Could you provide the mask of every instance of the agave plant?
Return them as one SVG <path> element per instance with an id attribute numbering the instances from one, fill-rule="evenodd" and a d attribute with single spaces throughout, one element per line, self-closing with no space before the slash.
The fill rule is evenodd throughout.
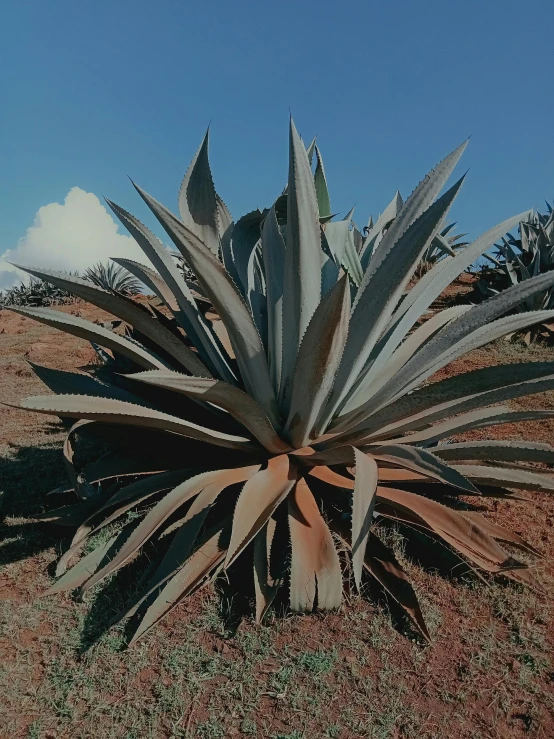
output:
<path id="1" fill-rule="evenodd" d="M 31 278 L 27 283 L 23 282 L 10 288 L 3 293 L 0 293 L 0 306 L 46 306 L 67 304 L 75 301 L 75 297 L 69 292 L 56 287 L 42 280 Z"/>
<path id="2" fill-rule="evenodd" d="M 450 361 L 509 332 L 553 318 L 554 310 L 537 310 L 503 317 L 516 305 L 554 284 L 554 271 L 533 277 L 476 306 L 457 306 L 420 320 L 448 284 L 524 217 L 523 213 L 500 224 L 457 253 L 440 260 L 405 294 L 420 261 L 436 237 L 464 178 L 438 197 L 467 143 L 440 161 L 387 222 L 362 233 L 348 219 L 334 222 L 320 152 L 314 176 L 310 163 L 314 145 L 306 150 L 291 120 L 288 186 L 269 210 L 251 212 L 235 223 L 212 183 L 206 136 L 184 179 L 179 196 L 180 219 L 135 184 L 135 188 L 170 237 L 220 318 L 219 329 L 201 311 L 170 253 L 141 222 L 111 201 L 110 207 L 140 245 L 153 267 L 120 260 L 158 296 L 166 311 L 153 310 L 69 275 L 26 267 L 27 271 L 104 309 L 134 328 L 134 339 L 79 318 L 44 309 L 16 309 L 20 313 L 103 346 L 112 358 L 95 377 L 35 367 L 55 395 L 27 398 L 22 408 L 73 420 L 64 449 L 76 502 L 38 518 L 78 526 L 71 546 L 61 558 L 51 593 L 79 588 L 85 593 L 144 551 L 148 553 L 139 593 L 119 616 L 138 618 L 133 642 L 221 569 L 249 567 L 254 585 L 256 618 L 261 620 L 285 582 L 292 611 L 338 608 L 343 594 L 342 561 L 336 549 L 350 550 L 353 584 L 360 590 L 364 575 L 375 578 L 402 607 L 425 638 L 429 635 L 414 591 L 397 559 L 373 526 L 374 520 L 400 522 L 424 542 L 439 541 L 471 566 L 533 584 L 531 570 L 498 544 L 536 553 L 520 536 L 458 506 L 459 496 L 512 498 L 514 488 L 554 491 L 554 479 L 531 465 L 554 463 L 554 450 L 550 445 L 519 441 L 459 441 L 466 430 L 553 416 L 554 411 L 511 411 L 507 400 L 554 388 L 553 363 L 533 363 L 490 367 L 434 382 L 426 382 Z M 84 468 L 74 464 L 74 442 L 81 434 L 99 439 L 112 451 Z M 116 521 L 123 525 L 69 568 L 96 533 Z M 112 369 L 119 358 L 128 363 L 126 371 Z"/>
<path id="3" fill-rule="evenodd" d="M 121 265 L 116 265 L 111 261 L 105 264 L 100 262 L 93 266 L 85 270 L 84 275 L 85 279 L 106 290 L 126 295 L 133 295 L 139 293 L 141 289 L 141 282 L 137 278 Z"/>
<path id="4" fill-rule="evenodd" d="M 457 223 L 451 223 L 442 230 L 433 240 L 431 244 L 424 254 L 419 264 L 415 274 L 416 277 L 421 277 L 437 263 L 448 256 L 454 256 L 461 249 L 466 246 L 469 242 L 461 240 L 468 234 L 464 233 L 461 234 L 451 233 Z"/>
<path id="5" fill-rule="evenodd" d="M 545 215 L 535 210 L 528 219 L 519 223 L 519 238 L 507 233 L 496 246 L 495 256 L 488 254 L 483 255 L 494 266 L 482 268 L 479 280 L 475 284 L 475 290 L 479 299 L 488 298 L 497 294 L 510 286 L 517 284 L 554 269 L 554 211 L 547 202 L 548 211 Z M 554 288 L 550 287 L 529 297 L 514 310 L 524 311 L 554 308 Z M 541 338 L 554 338 L 554 322 L 546 321 L 524 332 L 526 344 Z"/>

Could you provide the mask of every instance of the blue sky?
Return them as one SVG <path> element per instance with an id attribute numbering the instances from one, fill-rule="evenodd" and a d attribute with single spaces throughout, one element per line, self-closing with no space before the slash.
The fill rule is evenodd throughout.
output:
<path id="1" fill-rule="evenodd" d="M 554 197 L 554 98 L 552 94 L 554 3 L 550 0 L 510 0 L 330 1 L 283 0 L 279 3 L 213 0 L 209 2 L 102 0 L 94 2 L 19 0 L 4 7 L 0 35 L 2 114 L 0 121 L 0 255 L 28 239 L 37 253 L 57 239 L 61 258 L 80 248 L 92 263 L 116 236 L 93 195 L 107 196 L 144 218 L 144 208 L 128 182 L 127 174 L 173 209 L 180 180 L 210 121 L 211 125 L 211 160 L 217 189 L 235 215 L 271 203 L 286 181 L 289 109 L 305 140 L 316 134 L 324 156 L 334 210 L 345 212 L 356 202 L 359 222 L 384 209 L 397 187 L 405 197 L 432 166 L 471 133 L 472 138 L 459 170 L 471 170 L 453 211 L 461 229 L 474 236 L 508 216 Z M 44 210 L 50 204 L 63 202 L 71 190 L 70 206 Z M 98 238 L 94 236 L 95 219 L 103 220 Z M 31 236 L 26 232 L 43 207 Z M 37 233 L 51 219 L 50 231 Z"/>

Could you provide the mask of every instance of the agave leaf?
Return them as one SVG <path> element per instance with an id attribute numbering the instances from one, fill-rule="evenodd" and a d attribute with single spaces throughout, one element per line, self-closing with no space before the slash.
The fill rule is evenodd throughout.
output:
<path id="1" fill-rule="evenodd" d="M 232 234 L 232 247 L 233 263 L 239 280 L 237 285 L 241 291 L 244 298 L 247 299 L 248 276 L 248 266 L 252 253 L 260 239 L 264 215 L 258 208 L 241 217 L 234 226 Z"/>
<path id="2" fill-rule="evenodd" d="M 352 424 L 351 419 L 357 418 L 356 412 L 368 398 L 372 398 L 386 383 L 388 379 L 396 374 L 421 346 L 425 345 L 444 325 L 471 309 L 471 306 L 453 306 L 453 307 L 440 311 L 426 321 L 420 326 L 388 357 L 383 349 L 383 340 L 377 343 L 370 357 L 359 382 L 344 406 L 343 412 L 331 426 L 334 430 L 349 428 Z"/>
<path id="3" fill-rule="evenodd" d="M 352 507 L 352 558 L 354 578 L 357 589 L 360 591 L 363 566 L 366 555 L 366 548 L 371 526 L 373 522 L 373 513 L 375 505 L 378 480 L 378 468 L 374 458 L 369 456 L 354 448 L 354 454 L 356 466 L 356 471 Z"/>
<path id="4" fill-rule="evenodd" d="M 270 557 L 271 549 L 277 523 L 275 518 L 271 517 L 264 528 L 256 535 L 254 542 L 254 579 L 256 603 L 256 622 L 261 623 L 276 595 L 280 582 L 273 579 L 270 570 Z"/>
<path id="5" fill-rule="evenodd" d="M 285 254 L 285 244 L 280 231 L 275 212 L 274 205 L 266 216 L 263 226 L 261 240 L 263 262 L 266 279 L 268 335 L 268 357 L 271 379 L 275 392 L 279 393 L 281 381 L 283 336 L 283 289 Z"/>
<path id="6" fill-rule="evenodd" d="M 117 534 L 98 546 L 82 558 L 70 569 L 55 582 L 44 594 L 45 596 L 67 591 L 71 591 L 81 586 L 94 574 L 109 555 L 117 540 L 127 533 L 122 531 Z"/>
<path id="7" fill-rule="evenodd" d="M 381 333 L 389 319 L 417 265 L 422 252 L 428 245 L 461 186 L 462 179 L 427 210 L 404 234 L 393 249 L 389 249 L 376 268 L 370 267 L 366 272 L 357 294 L 351 317 L 350 330 L 334 390 L 329 401 L 325 419 L 330 420 L 342 400 L 354 385 Z"/>
<path id="8" fill-rule="evenodd" d="M 375 251 L 378 244 L 377 240 L 384 228 L 390 224 L 397 216 L 403 205 L 402 197 L 397 189 L 392 201 L 387 206 L 374 225 L 371 218 L 368 224 L 367 231 L 359 254 L 363 271 L 367 269 L 369 262 Z"/>
<path id="9" fill-rule="evenodd" d="M 178 313 L 180 309 L 175 297 L 167 285 L 158 272 L 151 268 L 132 260 L 112 257 L 112 261 L 126 269 L 147 286 L 174 314 Z"/>
<path id="10" fill-rule="evenodd" d="M 174 416 L 128 402 L 111 399 L 74 395 L 59 395 L 57 396 L 34 396 L 23 401 L 20 407 L 31 411 L 64 417 L 102 421 L 115 424 L 126 424 L 168 431 L 209 443 L 236 449 L 248 449 L 246 437 L 229 435 L 215 430 L 205 428 Z"/>
<path id="11" fill-rule="evenodd" d="M 183 469 L 163 472 L 137 481 L 126 486 L 113 495 L 98 508 L 79 526 L 71 542 L 71 548 L 75 548 L 87 538 L 95 534 L 107 525 L 120 517 L 126 512 L 154 495 L 172 488 L 192 474 L 192 470 Z M 98 521 L 104 513 L 109 513 L 104 518 Z M 69 562 L 70 554 L 67 559 Z"/>
<path id="12" fill-rule="evenodd" d="M 428 444 L 453 435 L 458 435 L 468 430 L 502 424 L 544 419 L 554 416 L 554 411 L 541 410 L 531 411 L 513 411 L 507 406 L 493 406 L 493 407 L 472 411 L 434 425 L 429 428 L 390 441 L 390 443 L 420 444 L 424 442 Z"/>
<path id="13" fill-rule="evenodd" d="M 341 475 L 325 465 L 320 466 L 315 466 L 310 470 L 309 475 L 326 483 L 347 490 L 354 490 L 355 481 L 342 475 Z"/>
<path id="14" fill-rule="evenodd" d="M 442 459 L 449 460 L 475 460 L 504 461 L 509 462 L 516 461 L 540 462 L 554 465 L 554 448 L 548 444 L 535 442 L 503 441 L 470 441 L 440 445 L 433 448 L 433 453 Z"/>
<path id="15" fill-rule="evenodd" d="M 300 479 L 288 499 L 289 525 L 292 550 L 291 559 L 290 590 L 290 606 L 293 611 L 308 612 L 313 610 L 315 601 L 317 587 L 317 606 L 322 609 L 339 608 L 342 598 L 342 576 L 339 559 L 328 527 L 321 515 L 317 504 L 305 480 Z"/>
<path id="16" fill-rule="evenodd" d="M 379 258 L 390 249 L 419 217 L 429 208 L 446 183 L 468 144 L 468 140 L 466 140 L 445 158 L 422 180 L 403 205 L 400 211 L 385 234 L 378 248 Z"/>
<path id="17" fill-rule="evenodd" d="M 493 467 L 482 465 L 459 464 L 451 466 L 477 482 L 494 486 L 498 485 L 537 491 L 542 492 L 550 492 L 554 491 L 554 478 L 548 476 L 544 474 L 539 474 L 525 470 L 495 466 Z"/>
<path id="18" fill-rule="evenodd" d="M 178 485 L 161 499 L 146 515 L 137 526 L 113 559 L 104 567 L 97 571 L 94 575 L 83 587 L 83 592 L 87 591 L 105 577 L 128 563 L 130 559 L 159 529 L 167 519 L 183 505 L 201 492 L 205 487 L 221 478 L 227 471 L 218 470 L 198 474 Z"/>
<path id="19" fill-rule="evenodd" d="M 525 214 L 520 214 L 501 223 L 488 231 L 471 244 L 459 251 L 454 258 L 441 261 L 425 274 L 408 293 L 392 317 L 382 341 L 382 350 L 386 356 L 390 355 L 429 307 L 455 278 L 477 259 L 499 239 L 502 234 L 518 223 Z"/>
<path id="20" fill-rule="evenodd" d="M 464 476 L 464 472 L 458 467 L 449 466 L 429 451 L 403 444 L 392 444 L 371 448 L 371 455 L 380 460 L 386 461 L 438 480 L 446 484 L 460 489 L 471 494 L 479 494 L 477 488 Z"/>
<path id="21" fill-rule="evenodd" d="M 475 523 L 465 518 L 460 514 L 432 500 L 404 491 L 393 488 L 379 487 L 377 491 L 377 497 L 401 512 L 405 511 L 410 515 L 414 515 L 425 525 L 429 527 L 439 536 L 461 553 L 484 569 L 490 572 L 498 572 L 508 569 L 514 569 L 524 566 L 514 560 L 500 548 L 492 538 Z"/>
<path id="22" fill-rule="evenodd" d="M 289 177 L 287 205 L 287 227 L 284 275 L 283 314 L 283 331 L 287 339 L 283 344 L 283 362 L 281 392 L 281 400 L 287 397 L 295 365 L 297 353 L 301 340 L 320 301 L 321 293 L 321 241 L 318 206 L 313 177 L 305 150 L 292 119 L 290 124 Z"/>
<path id="23" fill-rule="evenodd" d="M 199 310 L 195 300 L 184 278 L 175 263 L 170 253 L 152 233 L 137 219 L 129 213 L 112 202 L 107 200 L 109 206 L 162 276 L 178 304 L 180 311 L 174 315 L 193 342 L 200 354 L 202 360 L 215 374 L 229 382 L 234 382 L 234 376 L 230 368 L 228 359 L 205 318 Z"/>
<path id="24" fill-rule="evenodd" d="M 457 342 L 453 331 L 459 327 L 453 327 L 460 319 L 455 320 L 438 334 L 411 359 L 402 368 L 380 391 L 380 397 L 369 401 L 364 406 L 363 414 L 368 415 L 376 405 L 377 409 L 386 404 L 387 400 L 408 392 L 448 364 L 461 356 L 508 334 L 536 324 L 553 317 L 554 311 L 531 311 L 505 317 L 484 325 L 464 335 Z M 452 325 L 453 333 L 445 337 L 440 335 L 449 330 Z M 472 313 L 473 309 L 460 318 L 464 319 Z"/>
<path id="25" fill-rule="evenodd" d="M 252 250 L 248 264 L 247 277 L 247 301 L 251 311 L 257 329 L 265 348 L 268 344 L 266 289 L 265 279 L 261 263 L 261 240 L 258 241 L 254 249 Z"/>
<path id="26" fill-rule="evenodd" d="M 355 287 L 359 288 L 363 279 L 363 269 L 355 247 L 353 231 L 349 230 L 347 236 L 344 250 L 341 262 L 342 265 L 349 275 Z"/>
<path id="27" fill-rule="evenodd" d="M 141 372 L 126 377 L 130 379 L 181 393 L 187 396 L 209 402 L 227 411 L 238 421 L 244 425 L 269 452 L 278 454 L 290 451 L 291 447 L 281 440 L 263 410 L 255 400 L 242 390 L 217 380 L 187 376 L 176 372 Z"/>
<path id="28" fill-rule="evenodd" d="M 28 362 L 33 371 L 42 382 L 54 393 L 74 394 L 103 397 L 109 397 L 114 399 L 125 400 L 129 402 L 139 402 L 138 398 L 128 391 L 114 385 L 108 385 L 89 375 L 82 373 L 64 371 L 43 366 Z"/>
<path id="29" fill-rule="evenodd" d="M 226 556 L 225 567 L 229 567 L 241 553 L 268 521 L 277 507 L 289 493 L 296 480 L 297 472 L 294 466 L 290 464 L 288 456 L 283 454 L 269 459 L 266 467 L 255 474 L 245 484 L 240 494 L 234 511 L 230 545 Z"/>
<path id="30" fill-rule="evenodd" d="M 434 407 L 451 407 L 451 403 L 462 399 L 523 382 L 552 375 L 552 362 L 528 362 L 487 367 L 451 377 L 424 386 L 407 395 L 403 395 L 374 413 L 360 424 L 368 433 L 379 431 L 396 422 L 411 416 L 418 416 L 427 411 L 433 412 Z"/>
<path id="31" fill-rule="evenodd" d="M 134 613 L 142 604 L 146 600 L 178 571 L 185 563 L 210 510 L 220 493 L 228 487 L 245 481 L 259 470 L 259 465 L 228 470 L 220 470 L 218 478 L 206 486 L 193 501 L 185 516 L 173 523 L 162 532 L 163 538 L 171 533 L 176 532 L 162 561 L 149 582 L 147 590 L 139 595 L 135 600 L 131 609 Z M 128 609 L 127 616 L 131 615 Z"/>
<path id="32" fill-rule="evenodd" d="M 165 363 L 137 342 L 119 335 L 87 320 L 47 308 L 28 308 L 5 306 L 10 310 L 70 334 L 99 344 L 113 351 L 120 353 L 146 369 L 166 369 Z"/>
<path id="33" fill-rule="evenodd" d="M 19 267 L 30 274 L 69 292 L 125 321 L 158 345 L 191 373 L 206 377 L 211 376 L 204 365 L 188 347 L 158 321 L 131 300 L 117 294 L 109 292 L 86 281 L 68 274 L 55 272 L 48 270 L 40 270 L 28 267 Z"/>
<path id="34" fill-rule="evenodd" d="M 181 217 L 187 228 L 191 231 L 215 254 L 219 253 L 221 240 L 232 222 L 232 218 L 226 206 L 216 194 L 211 173 L 208 156 L 209 129 L 205 135 L 203 140 L 189 167 L 181 185 L 178 202 Z"/>
<path id="35" fill-rule="evenodd" d="M 229 522 L 225 521 L 207 532 L 202 542 L 183 567 L 167 582 L 158 596 L 147 610 L 140 624 L 129 643 L 129 647 L 137 642 L 146 632 L 167 615 L 189 594 L 197 588 L 223 560 L 227 543 L 227 534 L 226 529 Z"/>
<path id="36" fill-rule="evenodd" d="M 367 570 L 385 589 L 409 616 L 420 633 L 429 642 L 430 636 L 426 625 L 414 590 L 405 572 L 396 558 L 392 550 L 388 547 L 374 534 L 370 534 L 369 545 L 367 549 L 364 565 Z"/>
<path id="37" fill-rule="evenodd" d="M 331 222 L 327 223 L 324 229 L 325 237 L 330 251 L 337 264 L 342 264 L 350 231 L 350 222 L 346 220 Z"/>
<path id="38" fill-rule="evenodd" d="M 205 486 L 192 503 L 184 517 L 174 522 L 162 532 L 161 537 L 176 532 L 166 553 L 161 563 L 150 580 L 147 589 L 139 594 L 127 607 L 125 611 L 117 620 L 133 616 L 143 603 L 147 600 L 169 580 L 178 573 L 185 563 L 193 547 L 199 532 L 203 525 L 212 506 L 221 492 L 226 488 L 240 482 L 244 482 L 258 470 L 260 466 L 252 466 L 237 469 L 225 470 L 220 470 L 217 479 Z"/>
<path id="39" fill-rule="evenodd" d="M 315 145 L 315 151 L 317 162 L 314 177 L 314 181 L 319 214 L 320 218 L 331 215 L 331 207 L 326 176 L 325 173 L 323 161 L 319 148 Z"/>
<path id="40" fill-rule="evenodd" d="M 434 422 L 456 414 L 482 408 L 496 403 L 500 403 L 527 395 L 548 391 L 554 388 L 554 375 L 512 384 L 489 391 L 458 398 L 432 407 L 432 408 L 383 427 L 376 432 L 365 435 L 366 443 L 373 442 L 378 438 L 385 438 L 423 428 Z M 344 437 L 344 443 L 358 443 L 362 437 L 364 422 L 356 430 Z M 367 422 L 373 426 L 371 417 Z M 333 443 L 338 443 L 337 439 L 333 439 Z"/>
<path id="41" fill-rule="evenodd" d="M 416 628 L 424 638 L 430 641 L 430 637 L 414 590 L 405 572 L 395 556 L 393 551 L 382 542 L 374 533 L 370 532 L 364 563 L 364 568 L 389 594 L 408 615 L 413 622 Z M 351 549 L 351 545 L 348 540 L 347 533 L 342 526 L 334 524 L 333 528 L 345 547 Z"/>
<path id="42" fill-rule="evenodd" d="M 350 289 L 345 275 L 325 297 L 316 310 L 308 326 L 300 346 L 292 386 L 289 416 L 285 428 L 295 448 L 304 447 L 314 436 L 314 430 L 320 414 L 331 390 L 342 355 L 347 337 L 350 311 Z"/>
<path id="43" fill-rule="evenodd" d="M 197 276 L 198 281 L 218 313 L 228 332 L 246 389 L 264 409 L 271 421 L 275 422 L 278 412 L 262 342 L 249 310 L 226 270 L 216 257 L 164 207 L 135 185 L 138 192 L 149 206 Z"/>
<path id="44" fill-rule="evenodd" d="M 61 526 L 73 528 L 80 525 L 90 512 L 96 507 L 95 503 L 88 501 L 82 501 L 76 504 L 67 505 L 54 509 L 48 511 L 44 513 L 28 517 L 36 522 L 48 522 Z"/>
<path id="45" fill-rule="evenodd" d="M 530 569 L 517 569 L 519 570 L 508 571 L 502 574 L 506 577 L 519 583 L 529 587 L 540 595 L 545 596 L 545 590 L 535 577 Z"/>
<path id="46" fill-rule="evenodd" d="M 510 544 L 515 547 L 522 550 L 535 555 L 541 557 L 541 553 L 516 533 L 496 524 L 478 512 L 472 511 L 463 511 L 462 515 L 475 523 L 494 539 Z"/>
<path id="47" fill-rule="evenodd" d="M 493 326 L 495 321 L 513 308 L 520 304 L 529 296 L 554 284 L 554 273 L 548 272 L 506 289 L 497 295 L 476 306 L 453 321 L 444 328 L 416 359 L 411 360 L 421 364 L 432 361 L 473 333 Z M 552 317 L 547 315 L 542 316 L 543 311 L 536 311 L 537 321 L 547 320 Z M 533 312 L 521 315 L 529 315 L 529 326 L 533 318 Z"/>

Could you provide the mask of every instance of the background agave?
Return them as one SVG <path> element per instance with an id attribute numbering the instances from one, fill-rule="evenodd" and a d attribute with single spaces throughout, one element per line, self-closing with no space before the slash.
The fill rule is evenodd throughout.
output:
<path id="1" fill-rule="evenodd" d="M 75 297 L 72 293 L 54 286 L 43 280 L 31 278 L 27 283 L 23 282 L 8 289 L 4 292 L 0 292 L 0 306 L 46 306 L 67 304 L 75 301 Z"/>
<path id="2" fill-rule="evenodd" d="M 84 274 L 85 279 L 104 289 L 124 294 L 131 295 L 139 293 L 142 287 L 141 283 L 137 278 L 121 265 L 117 265 L 110 261 L 106 265 L 100 262 L 86 270 Z"/>
<path id="3" fill-rule="evenodd" d="M 364 571 L 377 580 L 406 611 L 423 636 L 429 636 L 414 592 L 392 552 L 371 528 L 374 517 L 403 522 L 423 541 L 440 540 L 473 566 L 532 584 L 531 570 L 500 547 L 499 540 L 533 554 L 521 537 L 472 512 L 456 510 L 458 496 L 513 497 L 505 487 L 553 491 L 554 479 L 530 465 L 554 462 L 554 448 L 530 442 L 447 441 L 467 430 L 552 415 L 546 411 L 513 411 L 503 402 L 554 387 L 552 363 L 532 363 L 488 368 L 428 384 L 427 380 L 452 360 L 507 333 L 553 318 L 554 310 L 536 310 L 502 317 L 529 297 L 554 285 L 554 271 L 516 284 L 478 306 L 456 306 L 419 321 L 450 282 L 526 216 L 521 214 L 495 227 L 456 254 L 440 260 L 406 293 L 421 259 L 436 238 L 463 180 L 437 198 L 466 146 L 465 142 L 437 165 L 403 203 L 398 195 L 388 213 L 360 233 L 349 214 L 343 221 L 333 221 L 322 158 L 313 143 L 307 151 L 291 121 L 288 186 L 269 211 L 254 211 L 235 222 L 215 191 L 208 162 L 206 136 L 185 177 L 179 195 L 180 219 L 135 185 L 195 276 L 198 288 L 217 314 L 203 313 L 170 253 L 138 219 L 113 203 L 108 203 L 144 251 L 154 268 L 118 260 L 156 294 L 166 310 L 143 305 L 70 276 L 27 267 L 28 272 L 101 307 L 134 328 L 131 336 L 49 309 L 19 308 L 17 312 L 102 345 L 113 357 L 94 377 L 36 367 L 37 373 L 56 394 L 25 399 L 22 408 L 75 420 L 64 447 L 73 492 L 81 501 L 43 515 L 41 519 L 79 524 L 70 549 L 60 559 L 54 592 L 81 588 L 84 593 L 145 550 L 148 554 L 140 591 L 120 617 L 138 615 L 135 641 L 194 590 L 223 568 L 250 563 L 255 588 L 256 616 L 261 620 L 282 584 L 288 582 L 290 607 L 297 612 L 338 607 L 343 587 L 337 540 L 352 552 L 353 583 L 360 589 Z M 73 463 L 76 436 L 99 438 L 111 451 L 84 469 Z M 67 569 L 95 533 L 118 520 L 125 524 Z M 314 152 L 317 160 L 314 175 L 309 162 Z"/>
<path id="4" fill-rule="evenodd" d="M 479 279 L 476 283 L 475 288 L 479 298 L 488 298 L 509 287 L 554 269 L 554 212 L 547 202 L 548 213 L 533 212 L 528 219 L 519 224 L 519 239 L 508 233 L 496 246 L 496 252 L 494 256 L 487 254 L 483 255 L 495 266 L 483 268 Z M 554 288 L 551 287 L 530 297 L 515 310 L 523 311 L 554 308 Z M 527 344 L 540 337 L 554 339 L 554 323 L 548 320 L 523 333 Z"/>
<path id="5" fill-rule="evenodd" d="M 430 246 L 425 252 L 420 262 L 416 271 L 416 277 L 421 277 L 438 262 L 448 256 L 454 256 L 461 249 L 466 246 L 469 242 L 461 240 L 468 234 L 464 233 L 458 234 L 452 233 L 452 229 L 455 227 L 456 223 L 451 223 L 442 230 L 441 233 L 434 238 Z"/>

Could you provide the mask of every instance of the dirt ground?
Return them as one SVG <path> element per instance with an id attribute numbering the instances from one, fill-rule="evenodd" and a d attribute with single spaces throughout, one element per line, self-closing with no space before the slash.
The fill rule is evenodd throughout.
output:
<path id="1" fill-rule="evenodd" d="M 553 596 L 554 500 L 545 494 L 529 493 L 532 502 L 486 500 L 482 507 L 491 519 L 518 532 L 545 555 L 536 572 L 546 592 L 542 596 L 499 579 L 480 581 L 437 571 L 432 562 L 417 563 L 407 554 L 401 534 L 394 539 L 395 549 L 416 587 L 433 640 L 430 646 L 420 645 L 379 590 L 368 589 L 364 596 L 348 596 L 337 614 L 273 617 L 260 627 L 247 618 L 234 621 L 232 596 L 207 588 L 197 593 L 133 649 L 123 650 L 124 632 L 116 629 L 99 638 L 99 629 L 122 604 L 120 580 L 109 583 L 83 603 L 67 595 L 40 598 L 52 580 L 54 563 L 68 543 L 68 531 L 28 521 L 30 516 L 44 510 L 46 492 L 65 481 L 61 451 L 62 427 L 43 416 L 3 407 L 0 428 L 0 739 L 54 739 L 99 737 L 109 739 L 254 737 L 280 739 L 335 737 L 342 739 L 399 737 L 477 739 L 554 737 Z M 67 370 L 82 367 L 94 360 L 93 350 L 84 342 L 5 310 L 0 311 L 0 401 L 13 404 L 25 396 L 47 392 L 24 360 Z M 502 341 L 448 366 L 443 375 L 496 363 L 554 360 L 554 348 L 525 348 Z M 553 442 L 554 420 L 473 432 L 473 438 L 521 438 Z M 520 400 L 518 406 L 554 408 L 554 394 Z M 95 319 L 103 317 L 100 311 L 79 303 L 61 309 Z"/>

